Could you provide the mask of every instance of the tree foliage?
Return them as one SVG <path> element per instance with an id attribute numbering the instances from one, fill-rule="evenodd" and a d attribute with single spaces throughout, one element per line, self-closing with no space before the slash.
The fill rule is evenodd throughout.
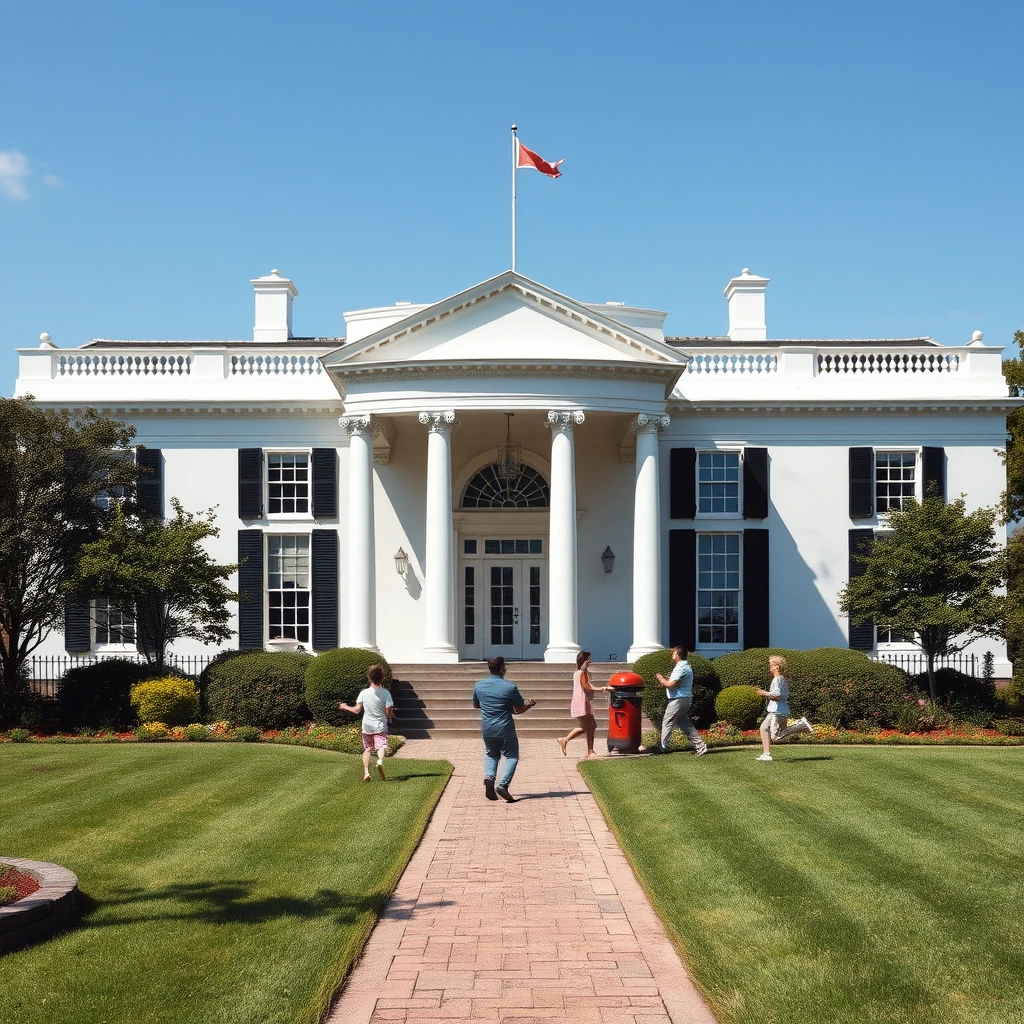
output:
<path id="1" fill-rule="evenodd" d="M 98 416 L 95 412 L 73 413 L 43 409 L 29 397 L 17 399 L 0 398 L 0 698 L 16 685 L 23 664 L 63 614 L 65 583 L 75 568 L 83 545 L 99 537 L 110 515 L 98 501 L 104 491 L 130 489 L 137 475 L 130 448 L 134 427 Z"/>
<path id="2" fill-rule="evenodd" d="M 214 509 L 198 515 L 187 512 L 176 498 L 170 499 L 175 515 L 165 522 L 154 516 L 116 509 L 106 534 L 83 548 L 76 573 L 66 586 L 70 592 L 96 597 L 108 597 L 136 605 L 140 647 L 149 661 L 163 666 L 168 645 L 181 638 L 191 638 L 207 644 L 221 643 L 233 635 L 227 604 L 239 597 L 225 582 L 237 570 L 238 564 L 217 565 L 204 545 L 205 540 L 218 537 Z"/>
<path id="3" fill-rule="evenodd" d="M 1005 575 L 1005 557 L 996 540 L 994 526 L 999 510 L 986 507 L 967 513 L 964 497 L 946 504 L 940 496 L 930 495 L 921 502 L 906 498 L 903 509 L 889 512 L 890 531 L 876 536 L 868 554 L 854 557 L 863 565 L 863 574 L 852 578 L 839 594 L 841 609 L 855 618 L 876 620 L 914 638 L 927 658 L 930 695 L 936 700 L 934 660 L 939 653 L 961 650 L 977 637 L 1002 635 L 1005 598 L 997 593 Z"/>
<path id="4" fill-rule="evenodd" d="M 1011 410 L 1006 419 L 1007 439 L 1004 457 L 1007 477 L 1004 498 L 1004 520 L 1008 522 L 1024 519 L 1024 408 Z M 1003 372 L 1009 386 L 1010 397 L 1024 397 L 1024 360 L 1019 357 L 1002 361 Z M 1024 330 L 1017 330 L 1014 335 L 1014 341 L 1020 349 L 1024 349 Z"/>

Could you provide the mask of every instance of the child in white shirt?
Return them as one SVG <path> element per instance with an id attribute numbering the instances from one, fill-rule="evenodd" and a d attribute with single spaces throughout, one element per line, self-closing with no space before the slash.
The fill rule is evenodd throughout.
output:
<path id="1" fill-rule="evenodd" d="M 377 758 L 376 770 L 380 779 L 384 780 L 383 758 L 387 748 L 388 726 L 393 719 L 393 700 L 388 690 L 383 686 L 384 676 L 383 668 L 379 665 L 373 665 L 368 672 L 369 687 L 361 691 L 354 706 L 339 702 L 339 708 L 355 715 L 362 714 L 362 733 L 364 782 L 370 781 L 370 755 L 376 750 Z"/>
<path id="2" fill-rule="evenodd" d="M 763 753 L 756 759 L 762 761 L 773 761 L 770 751 L 770 742 L 776 742 L 796 733 L 805 732 L 813 734 L 813 728 L 805 716 L 787 728 L 788 717 L 790 712 L 788 701 L 789 687 L 787 676 L 789 662 L 782 656 L 774 655 L 769 658 L 769 667 L 772 678 L 769 690 L 757 689 L 760 695 L 769 698 L 767 706 L 767 714 L 759 729 L 763 746 Z"/>

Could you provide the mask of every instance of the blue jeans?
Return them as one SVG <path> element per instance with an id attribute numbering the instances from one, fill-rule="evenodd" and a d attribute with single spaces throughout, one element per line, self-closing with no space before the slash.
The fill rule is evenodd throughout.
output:
<path id="1" fill-rule="evenodd" d="M 518 736 L 514 727 L 496 735 L 484 735 L 483 739 L 485 751 L 483 766 L 483 773 L 485 778 L 496 778 L 498 763 L 501 756 L 505 758 L 505 769 L 499 785 L 506 787 L 510 785 L 518 764 L 519 750 Z"/>

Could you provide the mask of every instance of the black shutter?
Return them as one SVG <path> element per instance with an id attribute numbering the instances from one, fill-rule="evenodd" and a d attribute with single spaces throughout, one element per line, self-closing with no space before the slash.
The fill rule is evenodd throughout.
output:
<path id="1" fill-rule="evenodd" d="M 159 592 L 151 590 L 136 608 L 137 636 L 137 650 L 149 658 L 155 655 L 157 646 L 158 616 L 162 616 L 163 602 Z"/>
<path id="2" fill-rule="evenodd" d="M 70 652 L 80 653 L 91 651 L 91 625 L 90 606 L 89 602 L 67 596 L 65 600 L 64 627 L 65 649 Z"/>
<path id="3" fill-rule="evenodd" d="M 670 519 L 694 519 L 696 512 L 696 448 L 672 448 L 670 452 Z"/>
<path id="4" fill-rule="evenodd" d="M 874 531 L 870 529 L 854 529 L 849 531 L 849 576 L 851 580 L 864 574 L 865 570 L 864 564 L 856 559 L 855 555 L 865 555 L 869 553 L 874 537 Z M 849 647 L 856 650 L 867 651 L 873 650 L 875 645 L 875 625 L 873 621 L 867 620 L 854 621 L 851 617 L 849 625 Z"/>
<path id="5" fill-rule="evenodd" d="M 743 532 L 743 649 L 769 647 L 769 531 L 765 529 L 748 529 Z"/>
<path id="6" fill-rule="evenodd" d="M 314 448 L 312 452 L 312 511 L 314 518 L 320 519 L 337 517 L 337 453 L 335 448 Z"/>
<path id="7" fill-rule="evenodd" d="M 163 516 L 163 469 L 162 453 L 161 449 L 152 449 L 139 446 L 136 451 L 136 461 L 140 471 L 137 483 L 137 502 L 139 510 L 159 517 Z"/>
<path id="8" fill-rule="evenodd" d="M 312 598 L 312 646 L 316 651 L 337 648 L 339 640 L 338 614 L 339 606 L 339 592 L 338 535 L 336 530 L 324 529 L 314 529 L 312 533 L 311 554 Z"/>
<path id="9" fill-rule="evenodd" d="M 262 649 L 264 645 L 264 568 L 263 533 L 260 529 L 238 530 L 238 560 L 240 564 L 238 572 L 239 606 L 239 649 Z"/>
<path id="10" fill-rule="evenodd" d="M 263 492 L 262 477 L 263 455 L 261 448 L 238 449 L 238 514 L 241 519 L 259 519 L 263 513 L 262 490 Z"/>
<path id="11" fill-rule="evenodd" d="M 675 529 L 669 531 L 669 644 L 674 645 L 685 645 L 689 650 L 694 647 L 696 639 L 696 601 L 697 579 L 696 531 L 692 529 Z"/>
<path id="12" fill-rule="evenodd" d="M 769 502 L 768 469 L 768 448 L 746 447 L 743 454 L 743 518 L 748 519 L 764 519 L 768 517 Z"/>
<path id="13" fill-rule="evenodd" d="M 926 498 L 931 494 L 938 494 L 945 501 L 946 497 L 945 464 L 945 452 L 943 447 L 923 447 L 923 468 L 924 484 L 923 493 Z"/>
<path id="14" fill-rule="evenodd" d="M 875 483 L 874 478 L 874 449 L 869 447 L 849 448 L 849 515 L 851 519 L 861 519 L 873 517 L 874 512 Z"/>

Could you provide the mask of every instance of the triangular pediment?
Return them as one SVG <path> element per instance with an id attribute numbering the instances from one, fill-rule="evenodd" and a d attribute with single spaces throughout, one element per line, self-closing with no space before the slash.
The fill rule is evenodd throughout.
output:
<path id="1" fill-rule="evenodd" d="M 510 271 L 419 311 L 358 341 L 331 352 L 322 359 L 326 368 L 337 373 L 365 370 L 374 365 L 450 363 L 454 364 L 536 362 L 567 363 L 635 363 L 682 368 L 687 358 L 678 351 L 555 291 Z"/>

